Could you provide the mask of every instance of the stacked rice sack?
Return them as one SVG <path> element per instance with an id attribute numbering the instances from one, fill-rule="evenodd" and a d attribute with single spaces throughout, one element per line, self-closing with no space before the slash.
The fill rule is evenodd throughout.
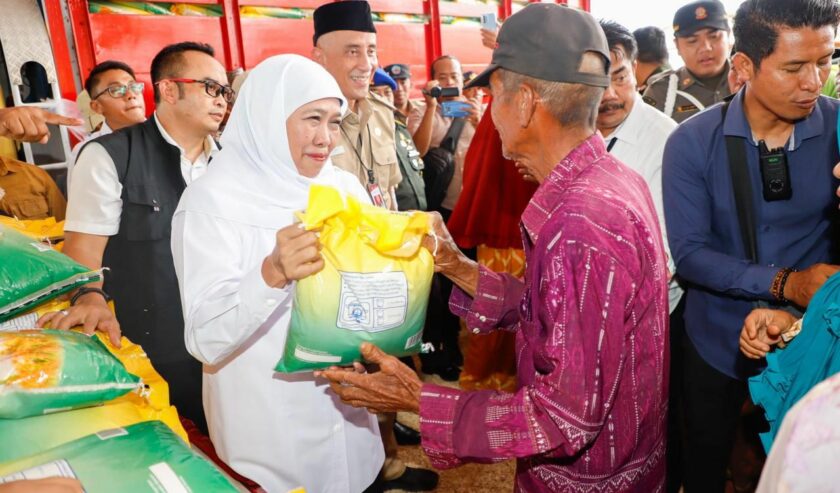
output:
<path id="1" fill-rule="evenodd" d="M 101 272 L 90 270 L 36 239 L 38 234 L 24 234 L 14 225 L 0 224 L 0 392 L 0 482 L 56 476 L 77 477 L 86 491 L 151 491 L 162 485 L 161 491 L 236 491 L 223 474 L 213 465 L 190 450 L 175 408 L 169 405 L 168 388 L 140 347 L 122 337 L 120 349 L 111 345 L 106 336 L 89 336 L 77 331 L 42 330 L 34 328 L 38 318 L 45 313 L 68 308 L 69 303 L 57 297 L 84 284 L 101 280 Z"/>

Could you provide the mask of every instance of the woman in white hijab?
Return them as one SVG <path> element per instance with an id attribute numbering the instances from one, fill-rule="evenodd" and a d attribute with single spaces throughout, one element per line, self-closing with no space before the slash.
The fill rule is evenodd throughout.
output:
<path id="1" fill-rule="evenodd" d="M 305 209 L 311 183 L 329 184 L 368 201 L 366 192 L 354 176 L 332 166 L 329 156 L 337 140 L 341 117 L 347 106 L 337 82 L 317 63 L 294 54 L 268 58 L 252 70 L 240 92 L 221 140 L 223 148 L 215 157 L 206 175 L 186 189 L 173 220 L 172 245 L 185 319 L 185 338 L 188 352 L 204 363 L 204 407 L 212 440 L 220 457 L 239 473 L 259 483 L 266 491 L 283 493 L 300 486 L 311 492 L 359 492 L 374 481 L 385 459 L 375 416 L 342 403 L 322 380 L 316 381 L 312 374 L 279 374 L 272 371 L 283 350 L 289 325 L 295 281 L 323 268 L 315 234 L 293 225 L 293 212 Z"/>

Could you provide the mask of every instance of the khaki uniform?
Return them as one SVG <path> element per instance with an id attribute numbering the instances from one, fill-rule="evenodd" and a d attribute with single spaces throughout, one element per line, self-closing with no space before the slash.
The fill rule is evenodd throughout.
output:
<path id="1" fill-rule="evenodd" d="M 65 220 L 66 201 L 51 177 L 46 171 L 35 165 L 0 156 L 0 215 L 15 217 L 22 219 L 43 219 L 49 217 L 55 217 L 57 221 Z"/>
<path id="2" fill-rule="evenodd" d="M 728 83 L 729 62 L 727 62 L 717 87 L 707 87 L 701 82 L 685 67 L 675 70 L 664 72 L 649 80 L 644 96 L 645 101 L 658 109 L 679 123 L 709 106 L 721 101 L 731 94 Z"/>
<path id="3" fill-rule="evenodd" d="M 340 126 L 339 140 L 331 156 L 334 165 L 356 175 L 366 190 L 371 183 L 379 184 L 387 208 L 392 208 L 392 199 L 389 190 L 399 184 L 402 179 L 396 155 L 394 109 L 389 103 L 370 93 L 366 99 L 359 101 L 357 108 L 357 113 L 349 112 L 345 115 Z"/>

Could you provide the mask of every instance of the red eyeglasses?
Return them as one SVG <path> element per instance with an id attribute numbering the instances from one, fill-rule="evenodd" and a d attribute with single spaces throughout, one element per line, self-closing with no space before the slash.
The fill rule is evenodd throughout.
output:
<path id="1" fill-rule="evenodd" d="M 171 79 L 164 79 L 156 83 L 158 84 L 167 81 L 179 83 L 199 83 L 204 85 L 206 93 L 210 96 L 215 98 L 221 95 L 225 100 L 225 101 L 229 103 L 233 101 L 236 92 L 230 86 L 221 84 L 213 80 L 207 79 L 198 80 L 186 78 L 173 78 Z"/>

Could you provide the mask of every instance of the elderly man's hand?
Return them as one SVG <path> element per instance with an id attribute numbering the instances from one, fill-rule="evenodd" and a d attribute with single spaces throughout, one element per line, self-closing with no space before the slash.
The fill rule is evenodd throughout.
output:
<path id="1" fill-rule="evenodd" d="M 463 254 L 455 242 L 447 228 L 441 215 L 437 212 L 428 212 L 427 214 L 432 227 L 432 232 L 424 238 L 423 246 L 433 253 L 435 265 L 435 272 L 440 272 L 445 274 L 454 270 L 462 262 Z"/>
<path id="2" fill-rule="evenodd" d="M 315 372 L 316 376 L 323 377 L 329 380 L 331 389 L 346 403 L 355 407 L 363 407 L 374 413 L 406 411 L 418 412 L 422 383 L 415 372 L 396 358 L 385 354 L 381 349 L 370 343 L 362 343 L 361 353 L 366 362 L 377 365 L 380 370 L 372 373 L 361 373 L 357 371 L 334 368 Z"/>
<path id="3" fill-rule="evenodd" d="M 781 340 L 781 335 L 789 330 L 798 319 L 787 311 L 759 308 L 752 311 L 745 320 L 740 337 L 739 344 L 742 354 L 751 359 L 759 359 L 765 357 L 773 345 L 778 344 Z"/>
<path id="4" fill-rule="evenodd" d="M 0 109 L 0 136 L 22 141 L 46 143 L 49 137 L 49 130 L 46 124 L 51 124 L 75 126 L 84 124 L 81 120 L 52 113 L 42 108 L 23 106 Z"/>

